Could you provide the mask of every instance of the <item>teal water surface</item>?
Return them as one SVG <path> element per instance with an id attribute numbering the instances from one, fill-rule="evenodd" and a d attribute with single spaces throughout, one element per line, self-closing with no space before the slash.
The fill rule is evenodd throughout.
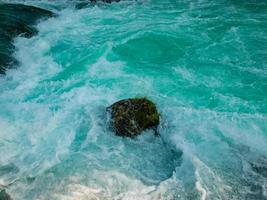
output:
<path id="1" fill-rule="evenodd" d="M 14 56 L 20 63 L 19 67 L 7 71 L 5 76 L 0 77 L 0 187 L 5 188 L 14 200 L 70 200 L 109 199 L 139 200 L 154 199 L 171 200 L 175 199 L 188 200 L 221 200 L 237 199 L 262 200 L 267 199 L 267 22 L 267 2 L 263 0 L 220 0 L 216 1 L 160 0 L 127 1 L 110 4 L 97 3 L 78 10 L 73 3 L 62 1 L 30 1 L 25 2 L 55 11 L 59 16 L 42 22 L 37 25 L 38 35 L 28 39 L 20 37 L 13 40 L 16 48 Z M 105 108 L 116 101 L 125 98 L 146 96 L 156 103 L 161 114 L 160 137 L 156 137 L 148 131 L 134 140 L 115 136 L 108 128 Z"/>

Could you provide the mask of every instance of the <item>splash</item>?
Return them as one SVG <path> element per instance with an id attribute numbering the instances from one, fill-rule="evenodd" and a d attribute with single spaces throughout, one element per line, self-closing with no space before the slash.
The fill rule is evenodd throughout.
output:
<path id="1" fill-rule="evenodd" d="M 267 4 L 263 2 L 244 2 L 225 0 L 215 2 L 205 1 L 150 1 L 125 1 L 108 5 L 100 3 L 77 10 L 73 3 L 58 1 L 27 1 L 26 4 L 37 5 L 56 12 L 59 16 L 39 23 L 36 27 L 40 33 L 32 38 L 16 38 L 14 42 L 16 49 L 14 56 L 21 64 L 15 69 L 8 70 L 5 76 L 0 77 L 0 183 L 13 198 L 22 200 L 71 199 L 198 199 L 204 200 L 225 199 L 266 199 L 267 108 L 266 81 L 266 14 Z M 161 114 L 160 137 L 147 132 L 134 140 L 115 136 L 107 127 L 105 108 L 120 99 L 145 96 L 155 101 Z"/>

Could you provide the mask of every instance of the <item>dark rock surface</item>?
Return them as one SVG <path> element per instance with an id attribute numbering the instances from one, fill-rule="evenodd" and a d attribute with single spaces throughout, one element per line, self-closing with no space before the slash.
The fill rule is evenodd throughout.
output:
<path id="1" fill-rule="evenodd" d="M 12 58 L 12 54 L 14 50 L 14 46 L 12 43 L 13 38 L 19 35 L 23 35 L 25 37 L 30 37 L 36 34 L 37 32 L 36 28 L 33 26 L 39 19 L 44 18 L 55 16 L 52 12 L 36 7 L 19 4 L 0 3 L 0 73 L 4 74 L 7 67 L 17 62 Z"/>
<path id="2" fill-rule="evenodd" d="M 139 135 L 143 130 L 151 128 L 156 129 L 159 123 L 159 114 L 155 105 L 153 102 L 145 98 L 133 98 L 131 99 L 127 99 L 119 101 L 107 108 L 111 115 L 111 125 L 114 129 L 117 135 L 122 136 L 133 137 Z"/>

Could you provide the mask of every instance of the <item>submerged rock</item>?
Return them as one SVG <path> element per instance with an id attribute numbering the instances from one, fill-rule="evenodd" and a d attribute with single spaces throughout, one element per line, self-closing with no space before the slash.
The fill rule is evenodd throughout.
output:
<path id="1" fill-rule="evenodd" d="M 153 102 L 145 98 L 133 98 L 131 99 L 127 99 L 119 101 L 107 108 L 111 115 L 111 124 L 115 131 L 117 135 L 122 136 L 133 137 L 139 135 L 143 130 L 151 128 L 156 129 L 159 123 L 159 114 L 155 105 Z"/>
<path id="2" fill-rule="evenodd" d="M 12 200 L 11 197 L 7 194 L 5 190 L 0 190 L 0 200 Z"/>
<path id="3" fill-rule="evenodd" d="M 50 11 L 42 9 L 37 7 L 20 4 L 0 3 L 0 61 L 0 74 L 5 72 L 7 66 L 16 62 L 12 57 L 12 53 L 15 47 L 12 42 L 13 38 L 19 35 L 26 37 L 31 37 L 37 33 L 37 29 L 33 25 L 41 18 L 54 16 L 54 14 Z"/>

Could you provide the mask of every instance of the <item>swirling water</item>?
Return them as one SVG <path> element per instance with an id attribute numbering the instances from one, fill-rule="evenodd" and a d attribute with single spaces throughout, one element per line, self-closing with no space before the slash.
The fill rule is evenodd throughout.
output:
<path id="1" fill-rule="evenodd" d="M 267 199 L 267 17 L 267 2 L 263 0 L 249 0 L 245 2 L 240 0 L 196 1 L 153 0 L 129 1 L 111 4 L 94 4 L 79 10 L 72 4 L 65 1 L 36 1 L 32 0 L 24 3 L 43 7 L 57 12 L 58 17 L 49 19 L 38 24 L 39 34 L 29 39 L 18 37 L 14 42 L 16 49 L 14 56 L 21 64 L 14 69 L 9 70 L 5 76 L 0 77 L 0 186 L 6 189 L 13 199 L 27 200 L 130 199 L 258 199 Z M 117 100 L 137 96 L 146 96 L 155 101 L 161 113 L 160 138 L 148 132 L 134 140 L 115 136 L 107 127 L 105 108 Z"/>

